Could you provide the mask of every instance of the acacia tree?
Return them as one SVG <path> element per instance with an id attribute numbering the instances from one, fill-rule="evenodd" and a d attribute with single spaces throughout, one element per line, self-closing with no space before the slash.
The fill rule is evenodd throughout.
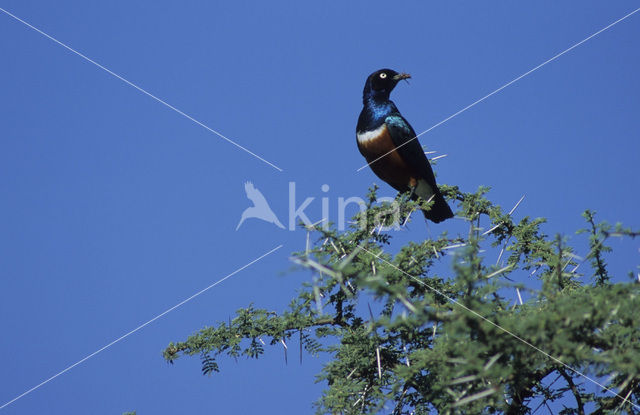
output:
<path id="1" fill-rule="evenodd" d="M 441 186 L 448 198 L 458 202 L 457 216 L 469 221 L 468 233 L 456 236 L 442 235 L 394 249 L 390 234 L 380 230 L 395 219 L 387 204 L 377 205 L 375 187 L 369 191 L 367 209 L 356 216 L 354 225 L 345 232 L 321 228 L 313 229 L 319 242 L 294 255 L 294 262 L 312 274 L 312 282 L 305 285 L 282 314 L 251 306 L 238 310 L 234 319 L 205 328 L 181 342 L 168 344 L 163 357 L 171 363 L 182 355 L 200 356 L 204 375 L 219 371 L 219 356 L 259 358 L 264 352 L 264 338 L 272 345 L 296 341 L 310 354 L 326 353 L 331 357 L 317 378 L 327 386 L 315 405 L 318 413 L 344 414 L 367 413 L 419 414 L 440 413 L 531 413 L 561 398 L 564 414 L 640 412 L 640 284 L 633 281 L 613 283 L 604 257 L 611 251 L 605 243 L 609 237 L 636 237 L 640 233 L 621 227 L 596 222 L 593 212 L 584 212 L 589 240 L 590 252 L 584 259 L 577 257 L 561 236 L 549 237 L 540 230 L 544 220 L 525 218 L 518 222 L 486 198 L 487 187 L 472 193 L 461 193 L 457 187 Z M 402 212 L 430 205 L 413 202 L 403 196 L 398 199 Z M 528 291 L 528 301 L 513 304 L 513 291 Z M 498 263 L 485 257 L 492 250 L 501 254 Z"/>

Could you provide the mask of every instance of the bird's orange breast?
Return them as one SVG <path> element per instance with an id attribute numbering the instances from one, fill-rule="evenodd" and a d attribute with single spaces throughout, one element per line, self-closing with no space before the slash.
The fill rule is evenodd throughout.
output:
<path id="1" fill-rule="evenodd" d="M 416 186 L 418 177 L 400 156 L 385 124 L 376 130 L 357 134 L 358 147 L 361 153 L 365 158 L 376 175 L 383 180 L 399 191 L 406 191 L 411 186 Z"/>

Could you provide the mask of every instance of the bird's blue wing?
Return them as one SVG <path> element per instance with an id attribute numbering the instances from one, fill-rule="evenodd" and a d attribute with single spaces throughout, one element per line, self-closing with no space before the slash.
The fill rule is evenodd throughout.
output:
<path id="1" fill-rule="evenodd" d="M 433 188 L 437 189 L 436 184 L 435 177 L 428 160 L 421 145 L 416 137 L 416 133 L 408 122 L 399 114 L 393 114 L 385 118 L 385 123 L 392 140 L 400 156 L 415 173 L 419 175 L 429 183 Z"/>

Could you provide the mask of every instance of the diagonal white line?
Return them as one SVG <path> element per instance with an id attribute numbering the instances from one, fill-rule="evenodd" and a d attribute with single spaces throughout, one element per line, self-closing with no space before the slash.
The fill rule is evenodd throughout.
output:
<path id="1" fill-rule="evenodd" d="M 243 270 L 283 247 L 283 245 L 279 245 L 271 250 L 234 271 L 205 288 L 201 290 L 161 313 L 144 323 L 85 357 L 35 386 L 0 406 L 0 410 L 6 407 L 25 396 L 84 362 L 117 343 L 174 310 L 221 283 Z"/>
<path id="2" fill-rule="evenodd" d="M 167 107 L 172 110 L 221 138 L 233 145 L 272 167 L 281 172 L 284 170 L 261 157 L 238 143 L 187 114 L 144 89 L 107 68 L 55 38 L 6 10 L 0 7 L 0 11 L 30 28 L 77 55 L 113 76 Z"/>
<path id="3" fill-rule="evenodd" d="M 488 94 L 441 121 L 394 149 L 377 158 L 371 162 L 357 169 L 358 172 L 400 148 L 441 125 L 464 112 L 511 85 L 558 58 L 610 28 L 626 19 L 639 11 L 640 11 L 640 7 L 626 15 L 575 44 L 528 71 L 510 81 Z"/>
<path id="4" fill-rule="evenodd" d="M 380 256 L 359 245 L 359 247 L 376 258 L 382 261 L 434 292 L 440 295 L 484 321 L 490 324 L 500 330 L 509 335 L 566 368 L 590 381 L 604 390 L 626 401 L 626 399 L 611 389 L 570 366 L 519 336 L 506 329 L 451 297 L 437 289 L 427 284 L 418 278 L 406 272 Z M 638 409 L 640 409 L 639 405 L 629 402 Z"/>

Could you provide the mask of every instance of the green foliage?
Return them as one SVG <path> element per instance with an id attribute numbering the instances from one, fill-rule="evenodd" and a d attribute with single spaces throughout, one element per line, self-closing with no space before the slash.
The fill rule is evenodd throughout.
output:
<path id="1" fill-rule="evenodd" d="M 238 310 L 234 319 L 203 329 L 182 342 L 172 343 L 164 350 L 164 358 L 171 363 L 182 355 L 200 355 L 203 374 L 218 372 L 218 356 L 259 358 L 267 347 L 279 344 L 285 348 L 294 341 L 311 356 L 326 352 L 331 358 L 317 378 L 328 386 L 316 404 L 317 413 L 347 414 L 364 413 L 421 414 L 436 413 L 529 413 L 553 401 L 575 402 L 561 413 L 639 413 L 640 390 L 640 283 L 613 283 L 604 257 L 612 251 L 604 242 L 612 236 L 638 237 L 632 230 L 596 222 L 594 212 L 585 212 L 590 250 L 584 260 L 576 255 L 563 237 L 548 237 L 540 229 L 545 220 L 525 218 L 519 221 L 484 197 L 489 188 L 481 188 L 475 193 L 461 193 L 457 187 L 442 186 L 445 196 L 458 202 L 458 216 L 468 220 L 468 234 L 450 237 L 446 232 L 435 238 L 396 247 L 391 246 L 391 235 L 380 229 L 393 223 L 394 215 L 389 204 L 376 205 L 376 188 L 369 191 L 367 209 L 358 215 L 352 228 L 342 233 L 332 229 L 308 229 L 318 235 L 318 243 L 294 255 L 294 262 L 312 274 L 312 282 L 305 285 L 282 314 L 250 306 Z M 594 284 L 583 283 L 579 268 L 587 260 L 592 266 Z M 398 198 L 402 213 L 425 205 L 402 196 Z M 516 293 L 527 292 L 528 300 L 517 305 L 508 300 Z M 586 376 L 606 386 L 619 396 L 595 386 Z M 498 253 L 498 262 L 486 257 Z"/>

